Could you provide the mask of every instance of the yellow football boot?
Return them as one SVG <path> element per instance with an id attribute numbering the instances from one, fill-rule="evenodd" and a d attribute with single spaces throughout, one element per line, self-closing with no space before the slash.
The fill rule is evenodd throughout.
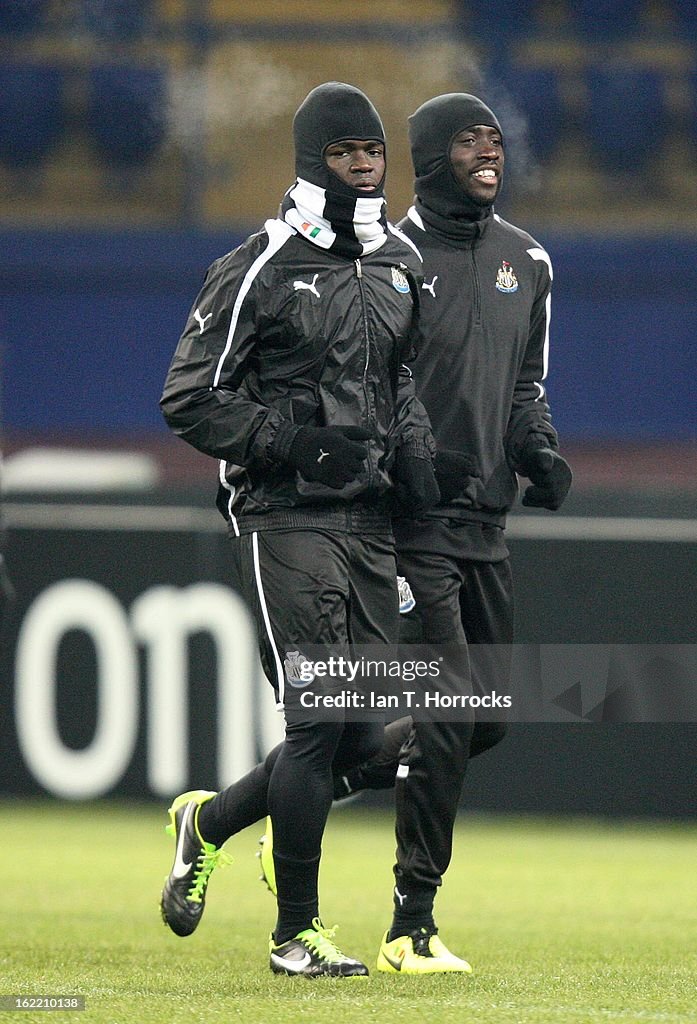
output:
<path id="1" fill-rule="evenodd" d="M 473 967 L 466 961 L 457 957 L 447 949 L 435 930 L 422 928 L 415 932 L 398 937 L 392 941 L 388 941 L 389 930 L 385 934 L 377 959 L 377 971 L 389 973 L 414 974 L 428 974 L 458 972 L 470 974 Z"/>

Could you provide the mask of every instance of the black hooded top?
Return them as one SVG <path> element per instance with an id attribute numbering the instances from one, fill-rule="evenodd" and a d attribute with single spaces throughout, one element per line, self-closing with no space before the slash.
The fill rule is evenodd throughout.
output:
<path id="1" fill-rule="evenodd" d="M 424 515 L 432 524 L 428 531 L 403 519 L 394 523 L 400 551 L 424 551 L 494 562 L 508 555 L 501 529 L 518 491 L 516 475 L 527 446 L 559 447 L 544 387 L 548 353 L 552 267 L 549 255 L 531 235 L 495 215 L 492 207 L 473 203 L 455 177 L 449 157 L 453 138 L 462 130 L 478 123 L 500 130 L 496 117 L 478 98 L 464 94 L 447 94 L 424 103 L 408 121 L 416 179 L 416 202 L 398 226 L 418 247 L 424 260 L 419 351 L 412 365 L 419 397 L 427 410 L 439 448 L 464 452 L 478 461 L 480 474 L 464 479 L 461 495 Z"/>

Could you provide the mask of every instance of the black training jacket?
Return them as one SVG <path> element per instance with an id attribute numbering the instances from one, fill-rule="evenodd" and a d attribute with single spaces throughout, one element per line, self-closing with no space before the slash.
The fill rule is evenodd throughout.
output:
<path id="1" fill-rule="evenodd" d="M 517 474 L 523 447 L 558 447 L 543 384 L 547 368 L 552 270 L 549 254 L 528 234 L 493 214 L 478 223 L 471 239 L 445 237 L 423 220 L 414 206 L 398 226 L 417 245 L 424 259 L 418 354 L 412 365 L 418 394 L 429 416 L 438 447 L 476 455 L 482 476 L 468 479 L 462 496 L 428 513 L 428 517 L 485 521 L 501 526 L 518 493 Z"/>
<path id="2" fill-rule="evenodd" d="M 161 402 L 162 412 L 173 431 L 200 451 L 221 460 L 219 504 L 235 532 L 244 531 L 244 517 L 264 514 L 271 525 L 274 512 L 360 500 L 364 503 L 383 503 L 392 486 L 389 473 L 397 446 L 404 445 L 411 454 L 431 457 L 434 443 L 422 404 L 415 398 L 412 378 L 403 361 L 411 355 L 422 280 L 419 254 L 391 227 L 386 242 L 375 252 L 355 260 L 335 256 L 303 239 L 282 220 L 273 219 L 233 251 L 213 263 L 193 307 L 169 369 Z M 357 425 L 373 431 L 365 467 L 358 479 L 337 490 L 304 479 L 283 461 L 298 430 L 300 426 Z"/>

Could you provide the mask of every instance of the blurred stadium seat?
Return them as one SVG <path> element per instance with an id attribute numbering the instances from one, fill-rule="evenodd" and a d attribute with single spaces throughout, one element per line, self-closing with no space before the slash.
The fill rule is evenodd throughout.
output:
<path id="1" fill-rule="evenodd" d="M 697 149 L 697 61 L 695 65 L 686 77 L 686 116 L 687 132 L 691 145 Z"/>
<path id="2" fill-rule="evenodd" d="M 667 107 L 662 75 L 657 70 L 616 63 L 588 66 L 585 78 L 588 94 L 583 116 L 583 124 L 589 140 L 597 155 L 615 171 L 637 172 L 642 170 L 648 157 L 655 152 L 655 138 L 666 133 L 670 117 Z M 648 138 L 653 140 L 649 146 Z"/>
<path id="3" fill-rule="evenodd" d="M 521 41 L 535 36 L 540 31 L 540 0 L 491 0 L 483 12 L 482 5 L 471 0 L 459 0 L 456 6 L 456 23 L 464 38 L 476 44 L 481 59 L 492 68 L 506 66 L 514 49 Z"/>
<path id="4" fill-rule="evenodd" d="M 103 161 L 119 166 L 132 166 L 146 163 L 155 156 L 165 139 L 167 128 L 167 77 L 163 67 L 146 67 L 130 64 L 104 64 L 90 70 L 87 124 L 93 143 Z"/>
<path id="5" fill-rule="evenodd" d="M 59 141 L 65 128 L 64 83 L 64 72 L 59 67 L 36 64 L 5 63 L 0 65 L 0 160 L 10 167 L 19 168 L 37 165 L 43 162 Z"/>
<path id="6" fill-rule="evenodd" d="M 548 67 L 523 67 L 512 65 L 502 74 L 502 80 L 509 93 L 511 101 L 525 114 L 527 121 L 527 134 L 535 157 L 544 163 L 551 159 L 559 142 L 560 134 L 564 131 L 565 111 L 560 91 L 559 73 L 555 69 Z M 505 132 L 507 126 L 501 124 Z"/>
<path id="7" fill-rule="evenodd" d="M 0 34 L 13 35 L 21 35 L 30 33 L 38 28 L 45 15 L 48 4 L 46 0 L 0 0 Z"/>
<path id="8" fill-rule="evenodd" d="M 679 33 L 693 44 L 697 44 L 697 7 L 692 3 L 687 2 L 683 3 L 678 1 L 673 8 Z"/>
<path id="9" fill-rule="evenodd" d="M 461 0 L 457 6 L 458 18 L 466 32 L 481 38 L 484 43 L 496 47 L 503 39 L 508 40 L 536 31 L 540 5 L 539 0 L 491 0 L 483 11 L 481 4 L 467 0 Z"/>
<path id="10" fill-rule="evenodd" d="M 105 40 L 133 41 L 141 37 L 152 22 L 152 4 L 146 0 L 83 0 L 82 11 L 82 20 L 86 29 L 97 38 Z"/>
<path id="11" fill-rule="evenodd" d="M 604 0 L 574 0 L 569 6 L 572 28 L 587 42 L 595 43 L 621 40 L 637 34 L 640 29 L 642 12 L 644 7 L 643 0 L 615 0 L 611 2 Z"/>

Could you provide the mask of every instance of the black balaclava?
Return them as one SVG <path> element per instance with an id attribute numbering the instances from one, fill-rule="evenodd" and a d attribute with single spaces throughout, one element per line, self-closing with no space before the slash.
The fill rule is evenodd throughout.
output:
<path id="1" fill-rule="evenodd" d="M 293 122 L 296 175 L 320 187 L 354 198 L 358 195 L 365 195 L 345 183 L 327 167 L 324 155 L 327 147 L 332 143 L 346 139 L 375 140 L 385 143 L 384 128 L 378 113 L 371 101 L 358 89 L 350 85 L 338 82 L 328 82 L 312 90 L 297 110 Z M 385 177 L 371 197 L 382 196 Z"/>
<path id="2" fill-rule="evenodd" d="M 366 194 L 342 181 L 326 164 L 325 151 L 331 143 L 346 139 L 375 140 L 385 144 L 385 134 L 381 120 L 372 102 L 358 89 L 345 83 L 329 82 L 317 87 L 310 92 L 296 112 L 293 123 L 297 182 L 287 193 L 281 208 L 285 220 L 314 244 L 343 256 L 358 257 L 379 247 L 386 239 L 386 217 L 383 191 L 385 177 L 372 193 Z"/>
<path id="3" fill-rule="evenodd" d="M 469 223 L 483 220 L 491 215 L 491 206 L 482 206 L 471 199 L 457 180 L 450 161 L 450 150 L 454 136 L 466 128 L 475 125 L 491 126 L 501 133 L 500 123 L 490 108 L 475 96 L 463 93 L 451 93 L 436 97 L 422 104 L 409 118 L 409 136 L 415 175 L 416 208 L 424 219 L 430 221 L 429 214 L 435 214 L 442 229 L 449 222 L 448 230 L 457 232 L 457 225 L 453 221 Z"/>

